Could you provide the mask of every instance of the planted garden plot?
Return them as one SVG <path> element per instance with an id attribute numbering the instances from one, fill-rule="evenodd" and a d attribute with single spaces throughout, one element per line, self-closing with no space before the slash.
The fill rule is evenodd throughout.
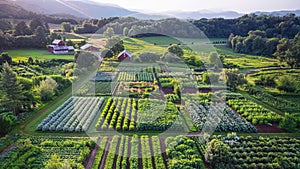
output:
<path id="1" fill-rule="evenodd" d="M 230 108 L 227 105 L 223 108 L 219 108 L 215 106 L 206 104 L 196 104 L 186 103 L 186 107 L 188 111 L 190 114 L 191 119 L 193 120 L 194 124 L 197 128 L 197 129 L 201 131 L 207 122 L 207 121 L 212 124 L 217 124 L 216 129 L 217 132 L 226 132 L 230 131 L 239 132 L 257 132 L 257 129 L 247 121 L 243 119 Z"/>
<path id="2" fill-rule="evenodd" d="M 123 136 L 113 136 L 109 142 L 107 138 L 102 141 L 97 154 L 95 160 L 93 164 L 93 169 L 99 168 L 110 169 L 124 169 L 131 168 L 140 169 L 144 168 L 153 169 L 155 168 L 160 169 L 164 169 L 166 168 L 162 154 L 162 150 L 160 145 L 160 141 L 158 137 L 141 136 L 141 137 L 134 135 L 133 137 Z M 109 149 L 104 150 L 105 147 Z"/>
<path id="3" fill-rule="evenodd" d="M 136 122 L 136 102 L 134 99 L 122 98 L 109 98 L 104 108 L 103 109 L 99 118 L 96 125 L 97 130 L 112 130 L 114 129 L 120 131 L 134 131 L 136 127 L 135 120 Z"/>
<path id="4" fill-rule="evenodd" d="M 253 124 L 259 124 L 278 123 L 282 118 L 283 117 L 279 115 L 274 112 L 267 109 L 256 103 L 245 98 L 241 94 L 235 93 L 231 93 L 226 95 L 227 103 L 230 106 L 240 114 Z"/>
<path id="5" fill-rule="evenodd" d="M 53 131 L 74 132 L 82 132 L 87 131 L 100 109 L 104 101 L 104 98 L 90 97 L 72 97 L 65 102 L 53 112 L 49 115 L 38 125 L 37 130 L 46 131 Z"/>
<path id="6" fill-rule="evenodd" d="M 42 136 L 44 137 L 26 137 L 22 138 L 17 142 L 17 146 L 12 150 L 4 156 L 0 156 L 1 164 L 0 168 L 44 168 L 46 163 L 50 159 L 53 154 L 56 154 L 61 160 L 62 163 L 64 159 L 68 159 L 75 168 L 83 168 L 83 165 L 89 156 L 91 147 L 92 149 L 95 145 L 94 142 L 88 138 L 74 138 L 52 137 L 48 137 Z"/>
<path id="7" fill-rule="evenodd" d="M 141 81 L 148 82 L 152 82 L 154 81 L 154 77 L 153 73 L 141 72 L 120 72 L 118 76 L 117 81 L 122 82 L 132 82 Z"/>
<path id="8" fill-rule="evenodd" d="M 154 89 L 158 88 L 157 86 L 152 83 L 148 82 L 120 82 L 116 91 L 115 92 L 115 96 L 125 97 L 138 98 L 144 98 L 149 97 L 154 90 Z"/>
<path id="9" fill-rule="evenodd" d="M 139 131 L 163 131 L 172 128 L 172 130 L 178 131 L 182 131 L 183 127 L 180 121 L 181 120 L 180 115 L 180 113 L 177 108 L 176 105 L 170 102 L 166 103 L 160 100 L 150 99 L 140 99 L 138 103 L 137 129 Z"/>
<path id="10" fill-rule="evenodd" d="M 117 75 L 117 72 L 97 72 L 97 74 L 91 79 L 92 81 L 103 82 L 109 82 L 114 81 Z"/>
<path id="11" fill-rule="evenodd" d="M 230 147 L 229 149 L 231 156 L 231 160 L 232 168 L 239 169 L 262 168 L 270 168 L 298 169 L 300 166 L 300 140 L 295 138 L 266 137 L 253 137 L 249 136 L 245 137 L 242 136 L 238 137 L 217 137 L 220 139 L 226 144 Z"/>
<path id="12" fill-rule="evenodd" d="M 137 106 L 137 102 L 135 99 L 123 98 L 120 97 L 116 98 L 109 98 L 100 116 L 96 125 L 97 130 L 106 130 L 129 131 L 145 131 L 149 130 L 154 131 L 163 131 L 168 129 L 171 127 L 175 130 L 183 130 L 182 124 L 178 124 L 177 118 L 181 118 L 179 116 L 179 112 L 176 106 L 172 103 L 165 103 L 161 100 L 149 99 L 140 99 L 138 102 L 138 108 Z"/>
<path id="13" fill-rule="evenodd" d="M 165 142 L 166 146 L 166 151 L 168 159 L 167 158 L 168 164 L 168 168 L 171 169 L 179 169 L 190 168 L 205 169 L 204 163 L 203 163 L 201 154 L 197 151 L 196 142 L 190 138 L 182 136 L 178 136 L 176 137 L 170 137 L 166 138 Z"/>

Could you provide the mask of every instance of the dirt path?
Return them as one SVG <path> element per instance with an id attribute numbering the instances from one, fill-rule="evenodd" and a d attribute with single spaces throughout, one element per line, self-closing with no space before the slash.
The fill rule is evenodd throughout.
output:
<path id="1" fill-rule="evenodd" d="M 9 146 L 3 150 L 0 154 L 0 156 L 2 156 L 9 152 L 11 150 L 15 147 L 15 144 L 13 144 Z"/>
<path id="2" fill-rule="evenodd" d="M 40 110 L 37 111 L 39 112 L 34 112 L 31 117 L 28 118 L 24 123 L 19 126 L 18 125 L 15 129 L 20 130 L 22 133 L 30 135 L 34 135 L 33 133 L 26 130 L 26 126 L 28 125 L 39 118 L 42 115 L 50 109 L 55 106 L 63 100 L 65 100 L 70 97 L 71 97 L 72 90 L 72 86 L 71 86 L 66 90 L 65 90 L 64 94 L 58 97 L 52 102 L 46 106 L 44 107 Z"/>
<path id="3" fill-rule="evenodd" d="M 164 143 L 165 139 L 166 138 L 160 138 L 160 142 L 161 150 L 163 158 L 164 164 L 166 169 L 168 169 L 167 158 L 166 151 L 166 147 Z"/>
<path id="4" fill-rule="evenodd" d="M 153 151 L 152 138 L 153 137 L 149 137 L 148 142 L 149 140 L 149 144 L 151 155 L 152 165 L 154 169 L 156 169 L 155 161 L 154 157 L 155 155 Z"/>
<path id="5" fill-rule="evenodd" d="M 117 146 L 118 145 L 116 148 L 116 153 L 114 159 L 113 165 L 113 169 L 116 169 L 116 165 L 119 154 L 120 145 L 122 140 L 120 137 L 118 140 Z"/>
<path id="6" fill-rule="evenodd" d="M 96 146 L 92 151 L 90 155 L 90 158 L 89 158 L 85 167 L 85 169 L 91 169 L 95 159 L 95 157 L 99 149 L 99 146 L 102 140 L 100 137 L 97 142 L 97 145 Z"/>
<path id="7" fill-rule="evenodd" d="M 112 140 L 112 138 L 111 136 L 107 142 L 105 149 L 105 151 L 102 157 L 100 165 L 99 164 L 99 169 L 104 169 L 107 156 L 109 152 L 110 144 Z"/>
<path id="8" fill-rule="evenodd" d="M 131 139 L 133 138 L 129 137 L 128 140 L 128 154 L 127 155 L 126 162 L 127 164 L 126 169 L 130 169 L 130 159 L 129 161 L 131 154 Z M 123 158 L 126 157 L 126 155 L 124 155 Z"/>
<path id="9" fill-rule="evenodd" d="M 142 158 L 142 150 L 143 152 L 141 142 L 141 138 L 139 138 L 138 141 L 138 148 L 139 152 L 138 159 L 138 167 L 139 169 L 143 169 L 143 165 L 142 160 L 143 156 Z"/>

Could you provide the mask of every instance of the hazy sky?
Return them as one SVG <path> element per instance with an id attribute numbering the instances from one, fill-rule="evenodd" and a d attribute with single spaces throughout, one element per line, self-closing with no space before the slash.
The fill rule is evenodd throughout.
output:
<path id="1" fill-rule="evenodd" d="M 247 13 L 257 11 L 265 11 L 284 10 L 288 9 L 289 10 L 300 9 L 300 0 L 92 0 L 97 2 L 116 4 L 122 7 L 129 9 L 135 9 L 154 12 L 169 11 L 179 10 L 186 11 L 194 11 L 206 9 L 207 10 L 229 10 L 236 11 L 242 13 Z"/>

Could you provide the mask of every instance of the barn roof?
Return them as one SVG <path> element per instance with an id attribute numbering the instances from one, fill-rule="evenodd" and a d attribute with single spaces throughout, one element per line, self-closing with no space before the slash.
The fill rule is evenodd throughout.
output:
<path id="1" fill-rule="evenodd" d="M 89 47 L 93 47 L 99 49 L 101 49 L 91 44 L 86 44 L 80 47 L 81 50 L 85 50 L 89 48 Z"/>
<path id="2" fill-rule="evenodd" d="M 56 39 L 54 40 L 53 40 L 52 44 L 58 45 L 61 41 L 62 43 L 62 40 Z"/>
<path id="3" fill-rule="evenodd" d="M 126 55 L 130 57 L 132 57 L 132 54 L 127 50 L 122 51 L 120 54 L 119 52 L 118 58 L 125 54 Z"/>

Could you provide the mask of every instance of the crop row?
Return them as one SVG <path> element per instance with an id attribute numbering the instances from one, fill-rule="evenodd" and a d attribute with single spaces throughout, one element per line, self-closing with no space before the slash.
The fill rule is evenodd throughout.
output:
<path id="1" fill-rule="evenodd" d="M 15 148 L 8 153 L 4 156 L 0 156 L 1 164 L 0 168 L 44 168 L 49 159 L 55 154 L 59 158 L 62 160 L 64 159 L 68 159 L 72 161 L 72 163 L 76 163 L 76 168 L 83 168 L 83 164 L 86 160 L 90 154 L 90 149 L 94 147 L 95 145 L 92 140 L 84 138 L 76 139 L 62 138 L 56 139 L 58 138 L 42 137 L 25 137 L 18 140 Z"/>
<path id="2" fill-rule="evenodd" d="M 136 108 L 136 102 L 134 99 L 122 98 L 109 98 L 104 108 L 103 109 L 99 118 L 96 125 L 97 130 L 112 130 L 114 129 L 120 131 L 131 131 L 135 130 Z"/>
<path id="3" fill-rule="evenodd" d="M 245 98 L 240 94 L 235 94 L 231 93 L 233 94 L 228 94 L 226 95 L 227 103 L 230 106 L 240 114 L 247 119 L 247 120 L 252 122 L 252 124 L 265 124 L 269 123 L 278 122 L 281 120 L 282 116 L 279 115 L 274 112 L 267 109 L 256 103 Z"/>
<path id="4" fill-rule="evenodd" d="M 87 131 L 89 127 L 93 121 L 99 111 L 100 108 L 104 101 L 104 98 L 88 97 L 72 97 L 65 102 L 53 112 L 49 115 L 38 125 L 37 130 L 46 131 L 55 131 L 74 132 L 78 132 Z"/>
<path id="5" fill-rule="evenodd" d="M 166 138 L 165 142 L 166 146 L 166 151 L 168 159 L 167 160 L 169 169 L 187 168 L 191 168 L 204 169 L 205 167 L 200 154 L 197 150 L 196 143 L 195 141 L 190 138 L 182 136 L 178 136 L 176 137 L 170 137 Z"/>
<path id="6" fill-rule="evenodd" d="M 153 73 L 141 72 L 120 72 L 118 76 L 117 81 L 122 82 L 133 82 L 140 81 L 153 82 L 154 80 L 154 78 Z"/>
<path id="7" fill-rule="evenodd" d="M 172 128 L 172 130 L 183 130 L 183 127 L 178 120 L 180 115 L 178 110 L 175 104 L 168 102 L 166 103 L 162 101 L 153 99 L 140 99 L 138 102 L 137 130 L 142 131 L 148 130 L 157 131 L 163 131 Z"/>
<path id="8" fill-rule="evenodd" d="M 232 157 L 230 162 L 233 166 L 232 168 L 240 169 L 257 168 L 264 168 L 269 169 L 274 168 L 281 168 L 298 169 L 300 166 L 300 153 L 299 155 L 300 147 L 300 140 L 295 138 L 284 138 L 272 137 L 274 138 L 266 137 L 253 137 L 249 136 L 245 137 L 230 137 L 221 137 L 222 141 L 227 144 L 230 148 L 230 153 Z"/>
<path id="9" fill-rule="evenodd" d="M 101 142 L 93 164 L 93 169 L 100 168 L 98 167 L 102 166 L 106 169 L 116 168 L 119 169 L 124 169 L 129 168 L 136 169 L 140 168 L 149 169 L 158 168 L 162 169 L 166 168 L 163 159 L 161 150 L 160 141 L 158 137 L 151 137 L 145 136 L 139 137 L 135 135 L 130 138 L 127 136 L 113 136 L 111 141 L 105 137 L 103 138 Z M 107 150 L 103 149 L 106 147 L 110 148 Z M 153 151 L 153 156 L 151 155 Z M 105 158 L 105 153 L 107 155 Z"/>
<path id="10" fill-rule="evenodd" d="M 200 130 L 200 131 L 205 127 L 210 127 L 209 124 L 215 125 L 215 130 L 218 132 L 226 132 L 230 131 L 241 132 L 257 132 L 257 129 L 247 121 L 243 119 L 238 115 L 230 108 L 228 106 L 220 107 L 211 105 L 203 104 L 187 103 L 186 106 L 187 111 L 190 113 L 190 116 L 198 130 Z"/>

